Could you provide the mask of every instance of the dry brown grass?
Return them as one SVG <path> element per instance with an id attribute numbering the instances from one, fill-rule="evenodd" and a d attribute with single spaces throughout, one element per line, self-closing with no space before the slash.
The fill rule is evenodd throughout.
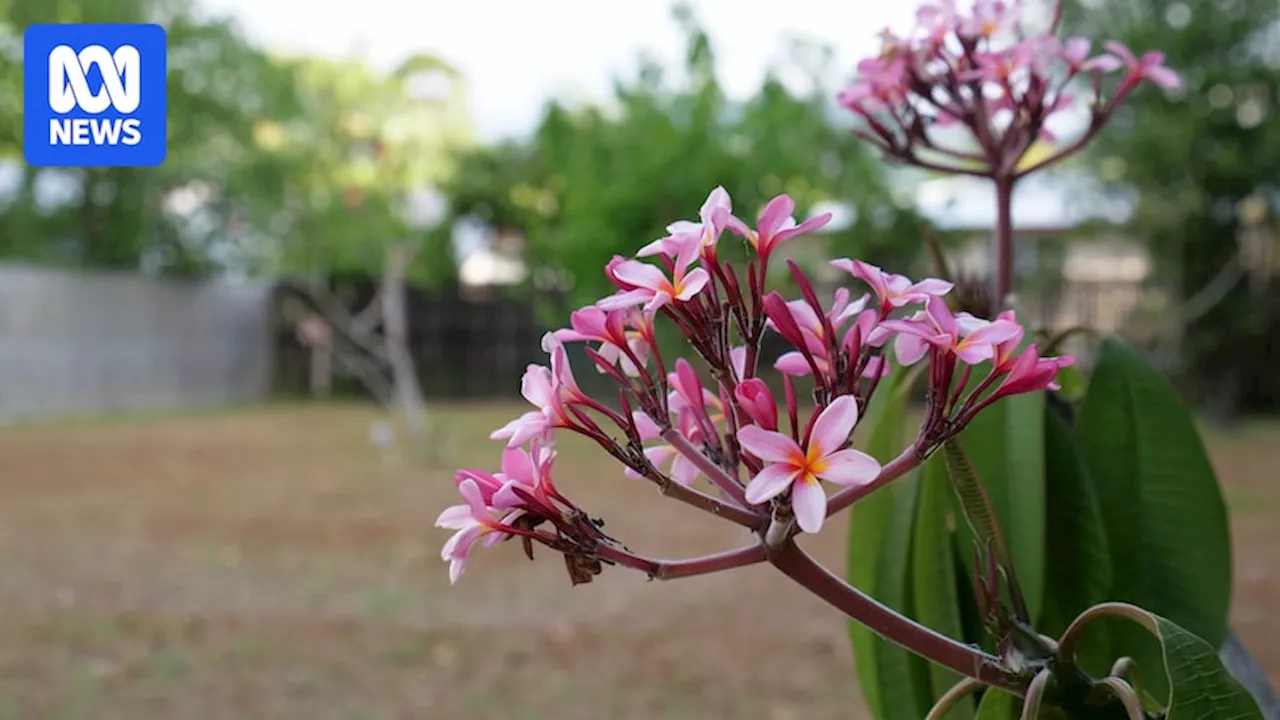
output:
<path id="1" fill-rule="evenodd" d="M 440 463 L 430 466 L 384 463 L 366 439 L 374 411 L 356 406 L 264 409 L 225 415 L 13 429 L 0 434 L 0 718 L 316 718 L 554 718 L 561 720 L 612 718 L 848 718 L 862 715 L 841 618 L 765 567 L 660 585 L 623 571 L 608 571 L 594 584 L 572 589 L 555 557 L 528 564 L 515 546 L 481 553 L 456 588 L 450 589 L 437 549 L 445 534 L 430 527 L 436 511 L 455 500 L 450 479 L 454 466 L 493 466 L 498 447 L 483 437 L 514 412 L 511 406 L 437 408 L 451 438 Z M 1280 495 L 1268 471 L 1280 461 L 1280 432 L 1265 427 L 1214 441 L 1215 456 L 1237 507 L 1237 624 L 1273 677 L 1280 676 L 1280 629 L 1266 618 L 1280 591 L 1274 568 Z M 648 486 L 627 480 L 602 456 L 571 446 L 562 448 L 559 481 L 637 551 L 678 556 L 728 547 L 744 539 L 737 530 L 661 500 Z M 838 563 L 843 532 L 837 525 L 812 544 L 821 557 Z"/>

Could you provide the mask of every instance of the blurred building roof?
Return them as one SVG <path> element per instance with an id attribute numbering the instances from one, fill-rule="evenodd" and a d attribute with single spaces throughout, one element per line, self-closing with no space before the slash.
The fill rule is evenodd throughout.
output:
<path id="1" fill-rule="evenodd" d="M 1085 175 L 1063 171 L 1041 173 L 1029 176 L 1016 186 L 1012 211 L 1014 227 L 1023 230 L 1065 230 L 1086 222 L 1098 220 L 1118 224 L 1127 221 L 1133 212 L 1133 203 L 1129 198 L 1102 190 Z M 915 204 L 918 211 L 943 230 L 989 230 L 996 224 L 996 200 L 994 185 L 988 180 L 966 176 L 929 178 L 918 184 Z"/>

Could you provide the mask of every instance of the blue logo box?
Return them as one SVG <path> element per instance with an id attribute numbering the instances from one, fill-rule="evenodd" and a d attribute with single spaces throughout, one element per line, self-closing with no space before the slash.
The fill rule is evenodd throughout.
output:
<path id="1" fill-rule="evenodd" d="M 167 63 L 167 38 L 164 28 L 155 24 L 41 24 L 28 26 L 24 34 L 24 156 L 30 165 L 44 167 L 99 167 L 158 166 L 165 159 L 167 150 L 166 85 Z"/>

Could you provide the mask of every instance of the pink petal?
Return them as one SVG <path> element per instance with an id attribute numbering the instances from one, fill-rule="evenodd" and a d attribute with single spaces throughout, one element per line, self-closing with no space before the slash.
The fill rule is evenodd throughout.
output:
<path id="1" fill-rule="evenodd" d="M 814 425 L 809 441 L 809 449 L 814 450 L 819 457 L 824 457 L 837 451 L 846 443 L 858 419 L 857 399 L 850 395 L 842 395 L 833 400 L 819 415 Z"/>
<path id="2" fill-rule="evenodd" d="M 681 301 L 688 301 L 700 292 L 706 285 L 709 281 L 709 275 L 703 268 L 696 268 L 683 278 L 681 284 L 680 291 L 676 298 Z"/>
<path id="3" fill-rule="evenodd" d="M 950 292 L 953 288 L 954 284 L 944 280 L 933 278 L 927 278 L 910 286 L 910 290 L 924 295 L 937 296 L 944 295 Z"/>
<path id="4" fill-rule="evenodd" d="M 725 220 L 725 227 L 743 238 L 750 239 L 755 236 L 755 232 L 744 222 L 735 216 L 729 215 Z"/>
<path id="5" fill-rule="evenodd" d="M 997 344 L 1005 342 L 1021 334 L 1024 330 L 1017 324 L 1004 321 L 994 321 L 969 333 L 966 337 L 967 343 L 984 343 Z"/>
<path id="6" fill-rule="evenodd" d="M 667 278 L 660 269 L 652 265 L 633 260 L 621 263 L 614 270 L 615 276 L 625 282 L 638 287 L 656 291 L 667 285 Z"/>
<path id="7" fill-rule="evenodd" d="M 1091 45 L 1090 41 L 1086 38 L 1082 37 L 1072 37 L 1065 42 L 1063 49 L 1063 56 L 1069 63 L 1078 64 L 1084 60 L 1088 55 Z"/>
<path id="8" fill-rule="evenodd" d="M 665 228 L 672 237 L 662 239 L 670 242 L 672 241 L 681 242 L 683 238 L 690 236 L 700 237 L 702 232 L 702 224 L 684 220 L 680 220 L 672 223 Z M 674 257 L 681 245 L 673 243 L 667 247 L 665 252 L 669 257 Z"/>
<path id="9" fill-rule="evenodd" d="M 1084 63 L 1083 69 L 1087 71 L 1098 71 L 1104 73 L 1110 73 L 1124 67 L 1124 63 L 1118 58 L 1111 55 L 1102 55 Z"/>
<path id="10" fill-rule="evenodd" d="M 713 217 L 718 209 L 727 212 L 732 212 L 732 202 L 730 196 L 723 186 L 717 186 L 708 196 L 703 205 L 700 209 L 699 216 L 705 222 Z"/>
<path id="11" fill-rule="evenodd" d="M 503 453 L 501 463 L 502 473 L 509 479 L 531 485 L 535 483 L 538 473 L 532 457 L 521 448 L 506 448 Z"/>
<path id="12" fill-rule="evenodd" d="M 437 518 L 435 522 L 435 527 L 457 530 L 476 524 L 471 515 L 471 510 L 469 506 L 465 504 L 460 504 L 448 507 L 443 510 Z"/>
<path id="13" fill-rule="evenodd" d="M 676 359 L 675 388 L 680 394 L 682 399 L 690 406 L 700 409 L 704 407 L 703 387 L 692 365 L 683 358 Z"/>
<path id="14" fill-rule="evenodd" d="M 541 408 L 551 404 L 554 394 L 551 370 L 547 367 L 531 363 L 527 367 L 521 383 L 521 393 L 524 398 L 533 405 Z"/>
<path id="15" fill-rule="evenodd" d="M 938 296 L 930 296 L 927 301 L 926 310 L 928 317 L 941 332 L 953 335 L 957 335 L 958 327 L 957 320 L 942 298 Z"/>
<path id="16" fill-rule="evenodd" d="M 658 438 L 661 433 L 661 429 L 657 422 L 653 419 L 644 411 L 637 410 L 633 412 L 632 417 L 637 429 L 638 434 L 642 440 L 648 440 Z"/>
<path id="17" fill-rule="evenodd" d="M 592 340 L 597 339 L 593 336 L 585 335 L 575 330 L 569 329 L 560 329 L 553 332 L 555 339 L 561 342 L 574 342 Z"/>
<path id="18" fill-rule="evenodd" d="M 755 504 L 766 502 L 779 495 L 790 487 L 800 471 L 793 466 L 786 464 L 771 464 L 763 468 L 745 487 L 745 498 L 748 503 Z"/>
<path id="19" fill-rule="evenodd" d="M 763 461 L 770 463 L 790 463 L 805 456 L 802 450 L 791 438 L 778 432 L 765 430 L 755 425 L 749 425 L 738 430 L 737 436 L 740 446 Z"/>
<path id="20" fill-rule="evenodd" d="M 480 489 L 478 485 L 474 480 L 468 479 L 463 479 L 457 486 L 459 492 L 472 511 L 474 517 L 488 517 L 489 510 L 485 503 Z"/>
<path id="21" fill-rule="evenodd" d="M 812 534 L 820 531 L 826 515 L 827 505 L 827 498 L 824 490 L 818 482 L 809 480 L 801 480 L 793 483 L 791 498 L 792 508 L 798 525 L 802 531 Z"/>
<path id="22" fill-rule="evenodd" d="M 674 260 L 675 268 L 675 273 L 678 275 L 684 273 L 686 269 L 696 261 L 701 248 L 701 236 L 697 237 L 692 237 L 683 241 L 679 248 L 679 251 Z"/>
<path id="23" fill-rule="evenodd" d="M 820 478 L 834 484 L 846 486 L 857 485 L 864 485 L 875 479 L 881 471 L 881 464 L 869 455 L 855 449 L 847 449 L 830 454 L 825 458 L 826 466 Z"/>
<path id="24" fill-rule="evenodd" d="M 1105 49 L 1113 55 L 1124 61 L 1128 65 L 1136 64 L 1137 60 L 1130 50 L 1119 42 L 1113 41 L 1107 41 L 1104 45 Z"/>
<path id="25" fill-rule="evenodd" d="M 793 214 L 795 207 L 795 203 L 788 195 L 782 194 L 771 199 L 762 210 L 758 218 L 757 229 L 762 238 L 771 238 L 783 226 L 783 222 Z"/>
<path id="26" fill-rule="evenodd" d="M 984 362 L 993 358 L 994 354 L 994 346 L 986 343 L 978 344 L 973 344 L 965 343 L 955 349 L 955 355 L 960 361 L 971 365 L 975 365 Z"/>
<path id="27" fill-rule="evenodd" d="M 929 345 L 924 339 L 912 333 L 899 332 L 894 341 L 894 351 L 898 363 L 903 366 L 913 365 L 921 360 L 927 354 Z"/>
<path id="28" fill-rule="evenodd" d="M 672 302 L 672 297 L 668 292 L 660 291 L 653 294 L 644 307 L 644 312 L 654 312 Z"/>
<path id="29" fill-rule="evenodd" d="M 812 369 L 809 363 L 800 351 L 790 351 L 780 356 L 774 363 L 774 368 L 781 373 L 794 377 L 801 377 L 811 375 Z"/>
<path id="30" fill-rule="evenodd" d="M 596 306 L 604 310 L 618 310 L 634 306 L 649 301 L 654 295 L 653 291 L 641 288 L 618 293 L 604 298 L 597 302 Z"/>
<path id="31" fill-rule="evenodd" d="M 1179 75 L 1175 72 L 1165 67 L 1159 66 L 1146 69 L 1146 77 L 1158 86 L 1168 90 L 1174 90 L 1179 89 L 1182 85 L 1182 81 Z"/>
<path id="32" fill-rule="evenodd" d="M 485 528 L 478 524 L 472 524 L 458 531 L 446 541 L 441 553 L 442 559 L 448 560 L 453 559 L 461 559 L 465 561 L 471 547 L 476 540 L 485 533 Z"/>
<path id="33" fill-rule="evenodd" d="M 680 454 L 676 454 L 671 467 L 670 477 L 676 483 L 686 487 L 692 484 L 698 476 L 700 472 L 695 464 L 691 460 Z"/>
<path id="34" fill-rule="evenodd" d="M 744 345 L 730 349 L 730 362 L 736 377 L 739 381 L 745 380 L 747 349 Z"/>
<path id="35" fill-rule="evenodd" d="M 539 411 L 530 411 L 490 434 L 490 439 L 508 439 L 507 447 L 512 447 L 522 445 L 531 439 L 547 432 L 552 428 L 546 415 Z"/>

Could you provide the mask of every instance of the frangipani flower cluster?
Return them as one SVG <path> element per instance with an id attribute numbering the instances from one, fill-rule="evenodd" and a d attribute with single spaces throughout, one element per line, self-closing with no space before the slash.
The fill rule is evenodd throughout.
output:
<path id="1" fill-rule="evenodd" d="M 601 525 L 556 489 L 551 477 L 557 433 L 570 432 L 589 438 L 619 463 L 619 476 L 651 482 L 669 496 L 751 529 L 764 549 L 800 533 L 819 533 L 826 518 L 914 467 L 988 405 L 1008 395 L 1051 388 L 1058 369 L 1071 363 L 1071 357 L 1041 358 L 1012 311 L 989 320 L 953 311 L 946 302 L 953 284 L 939 279 L 911 280 L 855 259 L 836 259 L 830 265 L 847 273 L 848 282 L 825 301 L 799 266 L 787 263 L 802 297 L 789 301 L 765 286 L 771 255 L 781 242 L 825 225 L 829 215 L 795 221 L 793 200 L 782 194 L 766 204 L 753 227 L 732 214 L 732 201 L 722 187 L 713 190 L 695 221 L 673 222 L 665 236 L 641 249 L 634 258 L 615 257 L 605 269 L 617 292 L 571 314 L 569 327 L 546 334 L 547 365 L 529 365 L 520 387 L 532 409 L 491 434 L 505 444 L 499 471 L 461 470 L 456 478 L 464 503 L 444 510 L 436 524 L 457 531 L 442 551 L 456 581 L 477 541 L 487 546 L 519 535 L 530 550 L 534 541 L 564 554 L 574 583 L 587 581 L 606 564 L 620 564 L 660 576 L 675 569 L 635 554 L 602 533 Z M 900 456 L 884 465 L 849 442 L 881 379 L 894 370 L 928 362 L 928 404 L 918 435 Z M 582 391 L 569 364 L 566 343 L 580 343 L 594 367 L 616 383 L 617 395 L 593 397 Z M 666 357 L 657 344 L 654 327 L 660 319 L 676 324 L 688 343 L 682 357 Z M 741 271 L 718 257 L 720 242 L 742 241 L 750 258 Z M 792 348 L 775 359 L 760 357 L 766 333 L 777 334 Z M 761 559 L 750 548 L 715 559 L 712 570 Z M 802 409 L 797 384 L 811 385 L 812 406 Z"/>
<path id="2" fill-rule="evenodd" d="M 1085 37 L 1058 38 L 1058 16 L 1040 31 L 1026 32 L 1022 0 L 975 0 L 963 11 L 956 0 L 936 0 L 918 8 L 915 27 L 904 36 L 884 31 L 882 53 L 858 64 L 858 79 L 837 96 L 841 104 L 861 118 L 867 128 L 858 133 L 892 158 L 935 170 L 1010 179 L 1045 166 L 1077 151 L 1106 121 L 1126 96 L 1145 80 L 1173 91 L 1182 85 L 1179 76 L 1163 65 L 1164 54 L 1151 51 L 1139 58 L 1119 43 L 1107 42 L 1099 53 Z M 1055 140 L 1048 124 L 1053 117 L 1086 101 L 1079 91 L 1087 93 L 1090 122 L 1082 138 L 1030 168 L 1018 165 L 1036 139 Z M 965 147 L 942 140 L 938 129 L 950 126 L 967 129 Z M 1104 76 L 1119 75 L 1109 93 L 1104 91 Z"/>

